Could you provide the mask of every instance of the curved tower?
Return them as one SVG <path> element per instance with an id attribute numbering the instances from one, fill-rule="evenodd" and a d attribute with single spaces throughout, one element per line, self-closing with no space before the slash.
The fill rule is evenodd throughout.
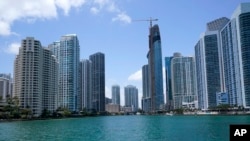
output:
<path id="1" fill-rule="evenodd" d="M 151 112 L 155 112 L 160 110 L 162 109 L 164 104 L 163 87 L 163 81 L 162 64 L 162 60 L 161 41 L 159 27 L 158 25 L 154 25 L 153 27 L 150 27 L 149 44 L 148 60 L 149 68 L 149 83 L 150 87 L 151 103 Z"/>

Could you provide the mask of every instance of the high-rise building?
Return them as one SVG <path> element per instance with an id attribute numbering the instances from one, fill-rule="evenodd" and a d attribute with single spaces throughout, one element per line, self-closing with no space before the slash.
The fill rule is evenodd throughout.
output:
<path id="1" fill-rule="evenodd" d="M 156 112 L 163 109 L 164 105 L 163 85 L 163 81 L 162 64 L 162 60 L 161 41 L 159 27 L 158 25 L 154 25 L 153 27 L 150 27 L 149 44 L 149 51 L 147 57 L 148 57 L 149 73 L 149 81 L 151 100 L 151 112 Z"/>
<path id="2" fill-rule="evenodd" d="M 85 59 L 80 62 L 80 91 L 78 99 L 78 106 L 79 110 L 81 110 L 85 108 L 88 110 L 92 109 L 92 74 L 91 76 L 92 70 L 92 64 L 90 60 Z"/>
<path id="3" fill-rule="evenodd" d="M 133 112 L 136 112 L 138 109 L 138 90 L 135 86 L 129 85 L 124 88 L 125 100 L 125 107 L 131 107 Z"/>
<path id="4" fill-rule="evenodd" d="M 58 62 L 56 58 L 51 51 L 47 48 L 43 48 L 43 70 L 42 75 L 43 87 L 42 91 L 43 95 L 42 96 L 42 108 L 43 110 L 46 109 L 51 112 L 54 112 L 58 107 L 58 102 L 57 104 L 58 98 Z"/>
<path id="5" fill-rule="evenodd" d="M 11 75 L 9 74 L 0 74 L 0 100 L 5 101 L 6 101 L 8 97 L 12 97 L 12 86 L 13 88 L 12 84 L 13 86 Z"/>
<path id="6" fill-rule="evenodd" d="M 196 91 L 196 79 L 195 66 L 194 57 L 184 57 L 180 55 L 174 55 L 171 61 L 171 72 L 172 87 L 173 101 L 174 109 L 185 108 L 192 108 L 190 109 L 198 108 L 197 94 Z"/>
<path id="7" fill-rule="evenodd" d="M 228 95 L 228 101 L 231 106 L 242 106 L 245 108 L 250 108 L 250 70 L 249 66 L 250 62 L 250 23 L 250 3 L 241 3 L 236 9 L 233 14 L 230 20 L 223 28 L 220 33 L 221 37 L 221 51 L 223 63 L 224 76 L 226 91 Z"/>
<path id="8" fill-rule="evenodd" d="M 59 84 L 59 88 L 58 93 L 59 91 L 58 102 L 58 106 L 63 108 L 67 108 L 71 111 L 75 111 L 78 110 L 77 105 L 77 97 L 79 93 L 79 67 L 80 57 L 79 59 L 80 49 L 79 42 L 76 34 L 69 34 L 61 37 L 60 41 L 55 42 L 50 45 L 49 44 L 49 48 L 54 54 L 58 60 L 59 64 L 59 73 L 58 71 L 59 79 L 58 77 Z"/>
<path id="9" fill-rule="evenodd" d="M 224 91 L 223 78 L 222 80 L 223 75 L 221 72 L 221 57 L 219 56 L 220 50 L 220 39 L 219 32 L 222 27 L 228 22 L 228 19 L 223 17 L 223 18 L 218 19 L 208 23 L 207 26 L 207 31 L 203 34 L 198 42 L 195 46 L 196 69 L 197 75 L 197 90 L 198 96 L 199 108 L 203 109 L 207 110 L 206 109 L 216 106 L 216 93 Z"/>
<path id="10" fill-rule="evenodd" d="M 16 57 L 14 64 L 14 84 L 13 95 L 19 97 L 19 104 L 21 108 L 29 108 L 32 112 L 33 116 L 40 116 L 43 109 L 51 110 L 49 111 L 53 112 L 56 107 L 55 102 L 57 94 L 57 65 L 58 67 L 57 61 L 50 51 L 42 47 L 40 41 L 36 40 L 32 37 L 28 37 L 23 40 L 20 48 L 19 49 L 19 53 Z"/>
<path id="11" fill-rule="evenodd" d="M 166 83 L 166 109 L 169 110 L 173 110 L 173 98 L 172 93 L 171 74 L 171 61 L 173 57 L 165 57 L 165 71 L 166 81 L 165 79 Z"/>
<path id="12" fill-rule="evenodd" d="M 151 110 L 151 99 L 149 85 L 149 70 L 148 65 L 144 65 L 142 68 L 142 86 L 143 90 L 142 103 L 142 110 L 145 112 L 150 112 Z"/>
<path id="13" fill-rule="evenodd" d="M 112 103 L 115 104 L 120 105 L 120 86 L 118 85 L 113 85 L 112 88 Z"/>
<path id="14" fill-rule="evenodd" d="M 92 63 L 92 108 L 96 110 L 98 112 L 105 112 L 105 55 L 102 53 L 99 52 L 92 55 L 90 55 L 89 59 Z"/>

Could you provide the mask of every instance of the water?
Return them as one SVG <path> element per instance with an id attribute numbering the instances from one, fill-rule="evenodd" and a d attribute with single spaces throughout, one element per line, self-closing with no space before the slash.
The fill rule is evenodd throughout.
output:
<path id="1" fill-rule="evenodd" d="M 62 119 L 31 121 L 5 122 L 0 123 L 0 140 L 7 141 L 84 141 L 130 141 L 204 141 L 229 141 L 229 124 L 250 124 L 250 116 L 103 116 L 101 117 L 88 117 L 82 118 Z"/>

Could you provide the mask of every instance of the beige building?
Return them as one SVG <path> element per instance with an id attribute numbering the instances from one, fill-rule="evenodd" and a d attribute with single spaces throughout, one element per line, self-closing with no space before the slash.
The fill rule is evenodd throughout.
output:
<path id="1" fill-rule="evenodd" d="M 120 105 L 118 104 L 114 104 L 110 103 L 112 104 L 106 104 L 105 107 L 106 111 L 110 113 L 119 113 L 120 111 Z"/>
<path id="2" fill-rule="evenodd" d="M 20 102 L 19 103 L 21 108 L 28 108 L 32 110 L 33 116 L 40 116 L 44 108 L 50 111 L 54 111 L 57 108 L 56 103 L 57 92 L 58 82 L 57 69 L 58 65 L 55 58 L 49 50 L 42 47 L 40 41 L 36 40 L 32 37 L 28 37 L 23 40 L 20 48 L 19 49 L 19 53 L 16 57 L 14 64 L 14 81 L 13 96 L 17 96 Z"/>

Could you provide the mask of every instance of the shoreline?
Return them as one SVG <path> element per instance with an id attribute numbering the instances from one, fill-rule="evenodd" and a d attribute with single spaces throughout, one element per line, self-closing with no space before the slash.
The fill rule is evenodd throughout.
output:
<path id="1" fill-rule="evenodd" d="M 87 118 L 92 117 L 109 116 L 165 116 L 167 117 L 171 115 L 161 114 L 150 114 L 152 115 L 146 114 L 142 114 L 140 115 L 104 115 L 88 116 L 79 116 L 63 117 L 55 117 L 43 118 L 39 118 L 23 119 L 0 119 L 0 124 L 3 123 L 9 122 L 10 124 L 10 122 L 27 121 L 45 120 L 51 120 L 62 119 L 79 118 Z M 170 116 L 188 116 L 186 117 L 193 116 L 202 116 L 200 117 L 205 116 L 250 116 L 249 112 L 244 114 L 174 114 Z"/>

